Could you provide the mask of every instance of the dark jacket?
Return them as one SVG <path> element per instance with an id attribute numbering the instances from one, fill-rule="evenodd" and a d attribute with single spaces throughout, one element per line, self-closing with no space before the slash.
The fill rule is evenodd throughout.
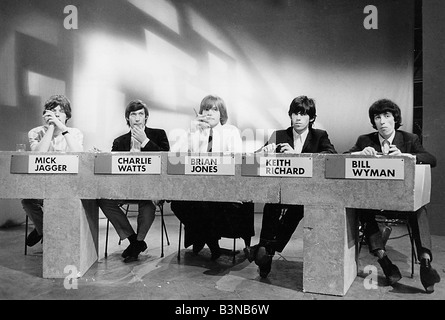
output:
<path id="1" fill-rule="evenodd" d="M 305 141 L 302 149 L 302 153 L 337 153 L 333 145 L 330 141 L 327 132 L 321 129 L 317 129 L 309 128 L 309 132 Z M 293 130 L 294 128 L 290 127 L 285 130 L 278 130 L 273 133 L 268 141 L 265 146 L 273 143 L 277 144 L 282 143 L 288 143 L 294 149 Z"/>
<path id="2" fill-rule="evenodd" d="M 141 151 L 169 151 L 170 149 L 169 142 L 166 133 L 163 129 L 157 129 L 145 127 L 145 132 L 150 141 L 146 145 L 144 148 L 141 148 Z M 112 151 L 131 151 L 131 131 L 120 136 L 113 141 Z"/>
<path id="3" fill-rule="evenodd" d="M 420 142 L 419 137 L 415 134 L 410 133 L 400 130 L 396 130 L 395 136 L 392 144 L 396 146 L 403 153 L 409 153 L 415 155 L 417 164 L 430 164 L 431 168 L 436 166 L 436 159 L 433 155 L 426 151 Z M 355 144 L 347 153 L 362 151 L 364 148 L 369 146 L 374 148 L 378 152 L 382 152 L 380 143 L 378 135 L 378 132 L 371 133 L 359 136 Z"/>

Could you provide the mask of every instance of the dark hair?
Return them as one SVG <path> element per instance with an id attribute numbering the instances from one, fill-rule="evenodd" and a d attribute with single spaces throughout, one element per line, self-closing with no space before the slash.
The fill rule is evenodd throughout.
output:
<path id="1" fill-rule="evenodd" d="M 45 102 L 44 107 L 43 113 L 44 115 L 46 110 L 52 110 L 58 106 L 60 106 L 60 107 L 66 115 L 66 121 L 70 119 L 71 117 L 71 108 L 69 99 L 66 96 L 62 95 L 53 95 Z"/>
<path id="2" fill-rule="evenodd" d="M 220 113 L 220 121 L 221 125 L 223 125 L 227 122 L 228 118 L 228 115 L 224 100 L 221 98 L 217 96 L 213 95 L 209 95 L 205 97 L 204 97 L 200 104 L 199 115 L 200 113 L 201 115 L 204 110 L 208 110 L 214 107 L 215 106 L 217 107 Z"/>
<path id="3" fill-rule="evenodd" d="M 402 122 L 401 111 L 397 104 L 392 101 L 388 99 L 380 99 L 375 102 L 370 106 L 369 111 L 369 117 L 371 122 L 374 129 L 377 129 L 374 118 L 376 117 L 374 116 L 384 113 L 389 112 L 393 115 L 395 122 L 395 127 L 396 131 L 402 125 L 401 120 Z"/>
<path id="4" fill-rule="evenodd" d="M 125 111 L 125 118 L 128 126 L 130 126 L 129 119 L 129 117 L 130 113 L 141 109 L 144 109 L 145 114 L 145 118 L 146 120 L 149 116 L 149 112 L 147 107 L 145 103 L 140 100 L 133 100 L 128 103 L 128 104 Z"/>
<path id="5" fill-rule="evenodd" d="M 288 114 L 290 118 L 292 114 L 296 114 L 300 113 L 302 115 L 308 115 L 310 119 L 309 126 L 310 128 L 314 122 L 316 118 L 316 110 L 315 103 L 314 99 L 309 98 L 306 96 L 299 96 L 295 98 L 294 98 L 291 103 L 289 109 Z"/>

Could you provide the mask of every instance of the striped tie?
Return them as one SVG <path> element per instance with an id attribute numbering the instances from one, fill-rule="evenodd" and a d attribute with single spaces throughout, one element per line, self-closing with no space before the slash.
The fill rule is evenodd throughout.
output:
<path id="1" fill-rule="evenodd" d="M 213 133 L 213 129 L 211 128 L 210 127 L 210 132 L 208 140 L 207 152 L 212 152 Z"/>

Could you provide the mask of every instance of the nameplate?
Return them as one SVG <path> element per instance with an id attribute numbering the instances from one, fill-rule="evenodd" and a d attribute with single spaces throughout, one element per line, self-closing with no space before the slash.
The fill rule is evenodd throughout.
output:
<path id="1" fill-rule="evenodd" d="M 241 174 L 245 176 L 277 177 L 290 177 L 294 178 L 296 177 L 309 178 L 313 176 L 313 161 L 312 157 L 303 157 L 299 156 L 297 157 L 275 156 L 243 156 L 241 171 Z"/>
<path id="2" fill-rule="evenodd" d="M 95 174 L 127 175 L 138 175 L 161 174 L 161 156 L 157 155 L 151 155 L 140 154 L 136 155 L 97 155 L 95 159 Z"/>
<path id="3" fill-rule="evenodd" d="M 77 174 L 79 170 L 79 157 L 76 155 L 11 155 L 11 173 L 45 174 Z"/>
<path id="4" fill-rule="evenodd" d="M 326 178 L 349 179 L 384 180 L 404 180 L 404 159 L 396 158 L 326 158 L 326 167 L 325 176 Z"/>
<path id="5" fill-rule="evenodd" d="M 235 175 L 235 158 L 233 154 L 227 155 L 201 155 L 190 155 L 192 154 L 177 156 L 173 155 L 169 155 L 169 159 L 167 167 L 167 173 L 175 175 L 202 175 L 231 176 Z"/>

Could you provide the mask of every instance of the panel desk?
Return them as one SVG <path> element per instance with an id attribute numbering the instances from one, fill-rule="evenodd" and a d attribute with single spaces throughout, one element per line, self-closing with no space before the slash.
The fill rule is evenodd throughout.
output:
<path id="1" fill-rule="evenodd" d="M 310 154 L 286 156 L 286 164 L 275 161 L 283 155 L 276 155 L 271 159 L 250 154 L 240 154 L 230 155 L 234 163 L 219 167 L 221 174 L 191 174 L 190 165 L 183 165 L 186 157 L 190 162 L 190 155 L 163 153 L 45 153 L 0 151 L 0 199 L 38 198 L 44 200 L 43 278 L 66 278 L 65 267 L 74 265 L 78 271 L 78 276 L 82 276 L 98 259 L 98 210 L 96 199 L 153 199 L 176 200 L 243 201 L 266 203 L 300 204 L 305 206 L 305 217 L 303 221 L 303 291 L 308 292 L 344 296 L 357 275 L 357 232 L 354 208 L 364 208 L 403 211 L 413 211 L 430 202 L 431 175 L 429 165 L 415 165 L 415 159 L 401 156 L 390 158 L 398 161 L 394 170 L 402 172 L 402 177 L 376 178 L 348 177 L 348 165 L 365 170 L 369 161 L 381 161 L 372 165 L 387 164 L 388 157 L 377 159 L 365 156 Z M 148 174 L 138 172 L 115 174 L 121 157 L 153 156 L 154 170 Z M 52 155 L 59 164 L 61 154 L 67 156 L 67 163 L 52 167 Z M 65 169 L 66 172 L 33 172 L 46 169 L 51 170 Z M 283 169 L 279 166 L 285 164 L 300 168 Z M 270 166 L 271 170 L 263 167 Z"/>

